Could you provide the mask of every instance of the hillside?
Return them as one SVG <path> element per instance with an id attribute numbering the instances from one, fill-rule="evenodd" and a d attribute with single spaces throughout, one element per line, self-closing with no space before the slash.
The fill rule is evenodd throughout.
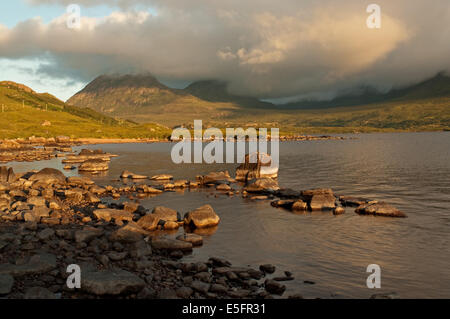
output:
<path id="1" fill-rule="evenodd" d="M 402 88 L 395 88 L 386 93 L 382 93 L 370 87 L 364 87 L 360 88 L 353 93 L 341 95 L 329 101 L 317 101 L 305 100 L 279 105 L 279 109 L 310 109 L 329 108 L 354 106 L 375 103 L 402 101 L 409 101 L 429 99 L 444 97 L 450 97 L 450 77 L 440 73 L 435 76 L 413 85 Z"/>
<path id="2" fill-rule="evenodd" d="M 342 96 L 331 101 L 324 102 L 304 101 L 299 104 L 275 105 L 259 101 L 255 98 L 235 96 L 227 92 L 225 83 L 217 81 L 202 81 L 193 83 L 183 90 L 172 89 L 160 83 L 155 77 L 148 75 L 100 76 L 73 97 L 67 102 L 82 106 L 87 106 L 105 114 L 122 117 L 140 122 L 148 122 L 159 123 L 170 126 L 183 125 L 190 126 L 195 119 L 203 119 L 204 126 L 227 127 L 279 127 L 285 132 L 314 133 L 351 132 L 441 130 L 450 129 L 450 78 L 442 74 L 417 84 L 405 88 L 393 90 L 385 95 L 367 87 L 358 95 Z"/>
<path id="3" fill-rule="evenodd" d="M 141 75 L 103 75 L 96 78 L 82 90 L 69 99 L 67 103 L 79 106 L 87 107 L 111 116 L 117 116 L 139 122 L 157 122 L 172 126 L 190 123 L 195 119 L 202 118 L 207 114 L 209 119 L 218 120 L 225 116 L 231 115 L 243 107 L 253 107 L 257 108 L 271 106 L 271 104 L 262 102 L 254 98 L 233 96 L 227 93 L 225 84 L 213 81 L 206 81 L 194 83 L 185 89 L 176 89 L 170 88 L 161 83 L 149 73 Z"/>
<path id="4" fill-rule="evenodd" d="M 65 135 L 75 137 L 106 137 L 110 138 L 131 137 L 161 137 L 170 134 L 165 127 L 153 124 L 141 125 L 107 116 L 88 108 L 75 107 L 67 104 L 48 93 L 38 93 L 26 86 L 9 81 L 0 82 L 0 138 L 9 138 L 26 137 L 34 135 L 48 137 L 60 135 Z"/>

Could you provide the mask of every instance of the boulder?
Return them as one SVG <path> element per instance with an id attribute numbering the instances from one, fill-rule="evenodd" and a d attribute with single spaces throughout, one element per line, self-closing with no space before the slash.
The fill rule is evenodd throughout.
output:
<path id="1" fill-rule="evenodd" d="M 86 161 L 85 161 L 79 166 L 78 170 L 81 171 L 105 171 L 109 169 L 109 165 L 107 161 L 104 161 L 100 159 L 91 159 Z"/>
<path id="2" fill-rule="evenodd" d="M 158 206 L 153 209 L 152 214 L 153 214 L 159 218 L 159 220 L 167 221 L 171 221 L 176 222 L 179 220 L 177 211 L 163 206 Z"/>
<path id="3" fill-rule="evenodd" d="M 227 184 L 219 184 L 216 188 L 216 190 L 223 191 L 229 191 L 233 189 Z"/>
<path id="4" fill-rule="evenodd" d="M 294 202 L 291 207 L 292 211 L 305 211 L 309 208 L 308 207 L 307 203 L 301 200 L 298 200 Z"/>
<path id="5" fill-rule="evenodd" d="M 90 179 L 91 178 L 80 176 L 71 176 L 66 179 L 67 183 L 73 185 L 81 186 L 86 185 L 93 185 L 96 183 Z"/>
<path id="6" fill-rule="evenodd" d="M 247 186 L 243 189 L 246 191 L 252 193 L 274 193 L 280 189 L 277 181 L 273 179 L 269 178 L 262 178 L 258 179 L 254 179 L 248 182 Z"/>
<path id="7" fill-rule="evenodd" d="M 265 282 L 265 287 L 266 291 L 272 294 L 282 295 L 286 289 L 286 286 L 285 286 L 274 280 L 268 279 Z"/>
<path id="8" fill-rule="evenodd" d="M 245 160 L 236 170 L 236 180 L 239 181 L 247 182 L 248 180 L 262 178 L 277 178 L 278 174 L 278 167 L 272 167 L 272 159 L 270 155 L 266 153 L 258 152 L 253 153 L 245 155 Z"/>
<path id="9" fill-rule="evenodd" d="M 192 243 L 193 246 L 200 246 L 203 244 L 203 240 L 202 236 L 192 233 L 185 233 L 182 235 L 180 235 L 175 238 L 178 240 L 184 241 Z"/>
<path id="10" fill-rule="evenodd" d="M 316 194 L 314 195 L 313 195 L 309 205 L 310 210 L 314 211 L 321 210 L 333 210 L 336 206 L 336 199 L 334 195 L 326 194 Z"/>
<path id="11" fill-rule="evenodd" d="M 144 280 L 130 272 L 120 269 L 112 269 L 114 270 L 94 271 L 82 271 L 81 282 L 81 289 L 88 293 L 101 296 L 106 295 L 116 295 L 136 293 L 145 287 L 145 283 Z"/>
<path id="12" fill-rule="evenodd" d="M 192 247 L 193 247 L 192 243 L 175 239 L 170 238 L 163 236 L 159 237 L 153 237 L 151 243 L 152 248 L 154 249 L 172 251 L 180 250 L 181 251 L 192 251 Z"/>
<path id="13" fill-rule="evenodd" d="M 46 273 L 56 268 L 57 266 L 56 260 L 56 256 L 48 253 L 41 253 L 31 257 L 26 263 L 17 265 L 15 264 L 0 264 L 0 274 L 8 274 L 14 277 L 24 276 L 29 275 L 34 275 Z"/>
<path id="14" fill-rule="evenodd" d="M 33 181 L 37 181 L 42 183 L 49 184 L 54 183 L 65 184 L 66 180 L 66 178 L 64 174 L 60 171 L 56 169 L 50 168 L 45 168 L 34 174 L 29 177 L 28 180 Z"/>
<path id="15" fill-rule="evenodd" d="M 321 188 L 319 189 L 314 189 L 301 191 L 300 194 L 306 202 L 310 202 L 313 196 L 316 195 L 329 195 L 334 197 L 334 194 L 332 189 L 328 188 Z"/>
<path id="16" fill-rule="evenodd" d="M 75 241 L 78 243 L 83 242 L 88 242 L 103 235 L 104 231 L 100 228 L 97 228 L 89 226 L 85 226 L 82 230 L 77 230 L 74 234 Z"/>
<path id="17" fill-rule="evenodd" d="M 138 225 L 145 230 L 150 231 L 156 230 L 159 222 L 159 216 L 157 216 L 153 214 L 146 214 L 146 215 L 140 218 L 137 222 Z"/>
<path id="18" fill-rule="evenodd" d="M 132 222 L 129 222 L 128 224 L 120 228 L 114 232 L 110 235 L 110 240 L 114 241 L 118 241 L 126 243 L 133 243 L 142 240 L 143 236 L 147 235 L 147 234 L 146 230 L 141 227 L 136 223 Z"/>
<path id="19" fill-rule="evenodd" d="M 220 221 L 220 217 L 216 214 L 214 210 L 211 206 L 207 204 L 185 214 L 184 219 L 186 225 L 194 226 L 196 228 L 201 228 L 210 227 L 218 225 Z"/>
<path id="20" fill-rule="evenodd" d="M 357 213 L 361 215 L 371 215 L 391 217 L 407 217 L 406 214 L 400 211 L 396 208 L 384 202 L 373 202 L 375 203 L 370 203 L 364 204 L 358 207 L 355 211 Z"/>
<path id="21" fill-rule="evenodd" d="M 200 183 L 203 184 L 212 184 L 217 185 L 225 183 L 225 184 L 230 182 L 233 181 L 230 176 L 228 171 L 225 171 L 221 172 L 212 172 L 206 175 L 198 177 Z"/>
<path id="22" fill-rule="evenodd" d="M 14 279 L 11 275 L 7 274 L 0 274 L 0 296 L 8 294 L 11 292 L 14 283 Z"/>
<path id="23" fill-rule="evenodd" d="M 124 210 L 114 209 L 97 209 L 93 211 L 93 213 L 99 220 L 103 220 L 107 222 L 111 221 L 112 218 L 116 221 L 132 221 L 133 217 L 133 214 L 129 212 Z"/>

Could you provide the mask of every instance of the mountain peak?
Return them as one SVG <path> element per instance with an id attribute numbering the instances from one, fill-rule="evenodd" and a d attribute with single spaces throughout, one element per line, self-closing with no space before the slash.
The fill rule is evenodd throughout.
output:
<path id="1" fill-rule="evenodd" d="M 88 92 L 96 92 L 100 90 L 112 89 L 121 88 L 150 88 L 169 89 L 168 87 L 158 81 L 154 76 L 149 73 L 145 73 L 141 74 L 107 74 L 101 75 L 96 78 L 85 87 L 81 92 L 87 93 Z"/>

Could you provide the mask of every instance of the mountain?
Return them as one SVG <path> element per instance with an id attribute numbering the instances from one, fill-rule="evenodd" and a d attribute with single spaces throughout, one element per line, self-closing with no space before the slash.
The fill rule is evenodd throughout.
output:
<path id="1" fill-rule="evenodd" d="M 382 93 L 371 87 L 364 87 L 355 91 L 358 93 L 353 93 L 341 95 L 329 101 L 321 101 L 305 100 L 279 105 L 279 109 L 316 109 L 354 106 L 358 105 L 396 101 L 409 101 L 421 99 L 444 97 L 450 97 L 450 77 L 441 72 L 431 78 L 410 86 L 398 89 L 393 89 L 386 93 Z"/>
<path id="2" fill-rule="evenodd" d="M 65 103 L 49 93 L 38 93 L 25 85 L 9 81 L 2 81 L 0 85 L 0 138 L 9 138 L 26 137 L 34 135 L 47 137 L 61 135 L 77 137 L 156 137 L 169 135 L 168 129 L 158 125 L 141 125 L 128 121 L 107 116 L 89 108 L 77 107 Z"/>
<path id="3" fill-rule="evenodd" d="M 269 103 L 262 102 L 255 98 L 238 96 L 229 94 L 224 83 L 216 81 L 204 81 L 196 82 L 183 89 L 174 89 L 163 84 L 150 74 L 142 74 L 138 75 L 102 75 L 93 80 L 83 89 L 68 100 L 69 104 L 91 108 L 99 112 L 112 116 L 117 116 L 139 122 L 156 122 L 171 126 L 190 123 L 195 119 L 203 119 L 207 114 L 207 120 L 215 120 L 220 121 L 230 115 L 235 113 L 238 109 L 251 107 L 256 108 L 269 107 L 274 106 Z"/>
<path id="4" fill-rule="evenodd" d="M 275 106 L 271 103 L 261 101 L 256 98 L 252 97 L 241 96 L 230 94 L 228 91 L 228 84 L 225 82 L 214 80 L 206 80 L 202 81 L 198 81 L 191 84 L 183 90 L 186 92 L 201 99 L 212 102 L 227 102 L 234 103 L 238 105 L 243 107 L 256 108 L 270 108 Z"/>

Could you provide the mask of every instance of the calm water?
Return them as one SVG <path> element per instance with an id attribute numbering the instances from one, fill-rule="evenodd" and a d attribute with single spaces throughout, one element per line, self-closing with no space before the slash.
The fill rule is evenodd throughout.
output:
<path id="1" fill-rule="evenodd" d="M 408 214 L 409 218 L 401 219 L 361 216 L 354 213 L 354 208 L 348 208 L 345 215 L 335 216 L 329 213 L 297 214 L 271 207 L 269 201 L 254 202 L 240 197 L 214 196 L 210 190 L 203 190 L 168 193 L 140 201 L 147 208 L 163 205 L 176 209 L 183 213 L 207 203 L 212 205 L 221 218 L 221 223 L 214 233 L 207 235 L 203 247 L 195 250 L 186 260 L 205 260 L 210 256 L 223 256 L 237 266 L 257 266 L 262 263 L 273 263 L 280 275 L 285 269 L 294 273 L 295 281 L 285 282 L 288 288 L 285 294 L 300 293 L 307 297 L 338 298 L 366 298 L 375 293 L 396 291 L 403 298 L 450 298 L 450 133 L 407 133 L 401 134 L 378 134 L 358 135 L 356 139 L 337 141 L 286 142 L 280 144 L 280 185 L 298 190 L 321 187 L 332 187 L 337 194 L 352 195 L 387 201 Z M 113 184 L 123 169 L 127 169 L 139 174 L 151 175 L 170 172 L 177 179 L 194 179 L 195 175 L 228 168 L 233 176 L 236 165 L 206 165 L 202 164 L 176 165 L 171 162 L 170 151 L 173 143 L 88 146 L 121 155 L 112 159 L 109 172 L 105 176 L 92 177 L 100 184 Z M 381 289 L 371 290 L 366 287 L 366 267 L 370 264 L 379 264 L 382 270 Z M 16 170 L 21 171 L 51 166 L 63 169 L 58 160 L 36 163 L 14 163 Z M 304 280 L 314 281 L 315 285 L 305 284 Z"/>

